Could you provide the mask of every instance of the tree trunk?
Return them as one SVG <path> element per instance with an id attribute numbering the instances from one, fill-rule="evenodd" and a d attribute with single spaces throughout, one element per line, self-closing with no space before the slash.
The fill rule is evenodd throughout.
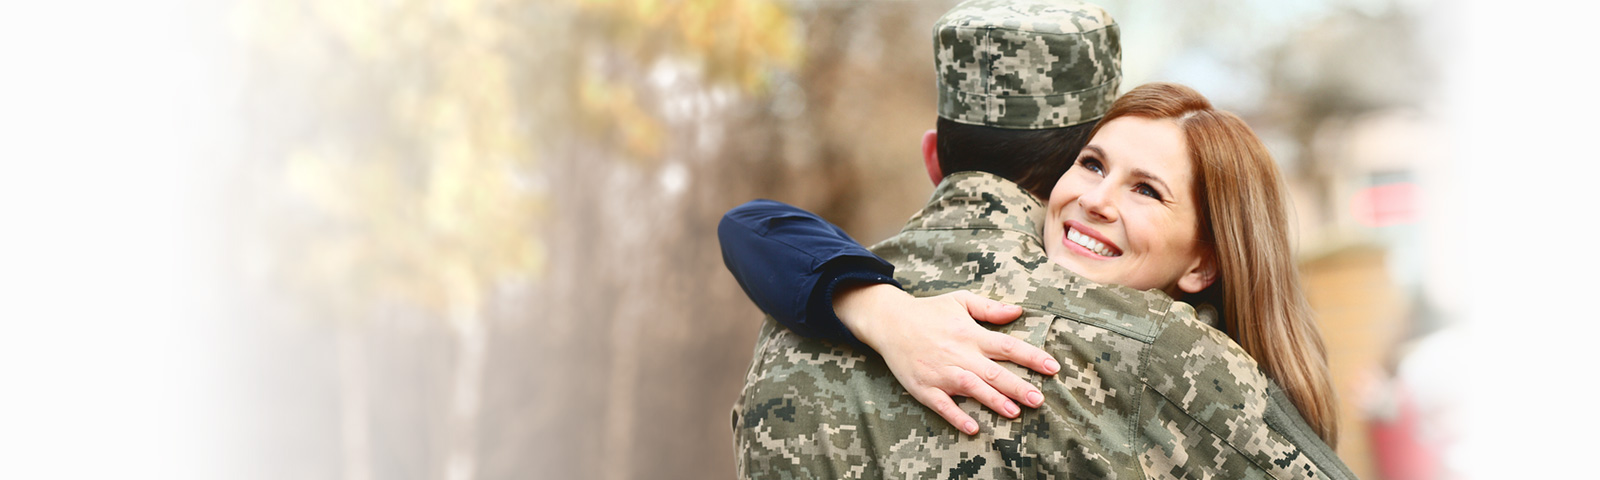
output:
<path id="1" fill-rule="evenodd" d="M 453 328 L 457 345 L 450 400 L 450 431 L 445 468 L 445 480 L 473 480 L 476 476 L 478 464 L 477 447 L 478 420 L 486 354 L 486 340 L 484 318 L 473 302 L 457 302 L 452 307 L 450 323 Z"/>
<path id="2" fill-rule="evenodd" d="M 371 444 L 368 355 L 366 332 L 359 326 L 346 324 L 338 327 L 338 344 L 340 404 L 340 419 L 341 447 L 343 478 L 347 480 L 371 480 Z"/>
<path id="3" fill-rule="evenodd" d="M 605 417 L 605 430 L 602 437 L 602 443 L 618 461 L 606 462 L 601 478 L 605 480 L 627 480 L 635 478 L 632 468 L 634 461 L 633 451 L 636 421 L 633 408 L 640 365 L 636 316 L 624 308 L 612 320 L 609 350 L 612 362 L 606 394 Z"/>

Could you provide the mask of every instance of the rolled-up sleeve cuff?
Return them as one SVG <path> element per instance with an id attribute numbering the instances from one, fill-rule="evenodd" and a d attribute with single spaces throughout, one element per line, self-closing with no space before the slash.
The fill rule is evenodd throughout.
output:
<path id="1" fill-rule="evenodd" d="M 873 351 L 870 347 L 859 340 L 840 320 L 833 308 L 835 292 L 853 286 L 868 284 L 888 284 L 900 288 L 904 288 L 893 277 L 894 266 L 875 256 L 860 257 L 851 256 L 836 258 L 824 266 L 818 284 L 818 290 L 810 295 L 811 305 L 807 307 L 811 314 L 809 319 L 814 332 L 820 337 L 850 344 L 864 351 Z"/>

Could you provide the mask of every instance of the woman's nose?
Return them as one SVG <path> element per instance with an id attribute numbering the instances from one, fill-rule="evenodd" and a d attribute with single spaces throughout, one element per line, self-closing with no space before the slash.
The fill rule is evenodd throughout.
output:
<path id="1" fill-rule="evenodd" d="M 1117 210 L 1112 200 L 1113 196 L 1109 186 L 1110 182 L 1103 182 L 1080 197 L 1079 201 L 1090 219 L 1108 223 L 1117 221 Z"/>

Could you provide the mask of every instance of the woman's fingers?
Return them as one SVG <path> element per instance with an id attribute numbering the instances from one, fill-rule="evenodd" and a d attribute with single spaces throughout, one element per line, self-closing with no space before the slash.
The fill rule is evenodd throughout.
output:
<path id="1" fill-rule="evenodd" d="M 966 308 L 969 316 L 975 320 L 995 324 L 1006 324 L 1020 317 L 1023 311 L 1021 307 L 1008 304 L 977 295 L 969 291 L 955 291 L 951 298 Z"/>
<path id="2" fill-rule="evenodd" d="M 1019 376 L 995 362 L 986 358 L 980 358 L 965 368 L 974 373 L 986 383 L 1005 396 L 1030 407 L 1037 407 L 1042 404 L 1043 397 L 1039 389 Z"/>
<path id="3" fill-rule="evenodd" d="M 986 332 L 987 334 L 981 342 L 981 348 L 988 358 L 1007 361 L 1018 364 L 1046 375 L 1053 375 L 1060 370 L 1060 365 L 1053 357 L 1042 349 L 1009 335 L 996 332 Z"/>
<path id="4" fill-rule="evenodd" d="M 961 370 L 954 376 L 954 383 L 946 387 L 945 391 L 950 394 L 971 397 L 1007 418 L 1016 418 L 1020 412 L 1020 408 L 1007 397 L 994 388 L 977 374 L 967 370 Z"/>
<path id="5" fill-rule="evenodd" d="M 1009 361 L 1048 375 L 1061 368 L 1047 352 L 1011 336 L 987 330 L 973 320 L 1007 324 L 1019 317 L 1023 309 L 964 291 L 918 299 L 894 288 L 890 301 L 871 308 L 857 335 L 882 354 L 895 376 L 915 398 L 964 433 L 973 434 L 978 431 L 977 423 L 952 400 L 951 396 L 967 396 L 1006 418 L 1018 418 L 1022 406 L 1038 407 L 1043 399 L 1039 389 L 996 361 Z"/>
<path id="6" fill-rule="evenodd" d="M 1054 375 L 1060 368 L 1059 363 L 1052 357 L 1041 349 L 1009 336 L 993 332 L 992 338 L 984 348 L 986 354 L 992 359 L 1010 361 L 1047 375 Z M 952 299 L 967 309 L 968 314 L 975 320 L 998 324 L 1008 323 L 1020 317 L 1022 308 L 977 295 L 968 291 L 958 291 L 951 294 Z"/>
<path id="7" fill-rule="evenodd" d="M 964 433 L 969 435 L 976 434 L 978 430 L 977 424 L 972 418 L 959 408 L 949 394 L 939 388 L 928 387 L 914 389 L 910 392 L 919 402 L 932 409 L 953 426 Z"/>

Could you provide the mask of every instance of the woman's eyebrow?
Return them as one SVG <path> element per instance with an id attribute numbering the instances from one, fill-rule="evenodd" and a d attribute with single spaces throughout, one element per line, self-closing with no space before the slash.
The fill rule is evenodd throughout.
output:
<path id="1" fill-rule="evenodd" d="M 1151 172 L 1140 168 L 1135 168 L 1131 170 L 1131 175 L 1137 178 L 1142 178 L 1158 185 L 1170 194 L 1172 191 L 1163 180 Z"/>

